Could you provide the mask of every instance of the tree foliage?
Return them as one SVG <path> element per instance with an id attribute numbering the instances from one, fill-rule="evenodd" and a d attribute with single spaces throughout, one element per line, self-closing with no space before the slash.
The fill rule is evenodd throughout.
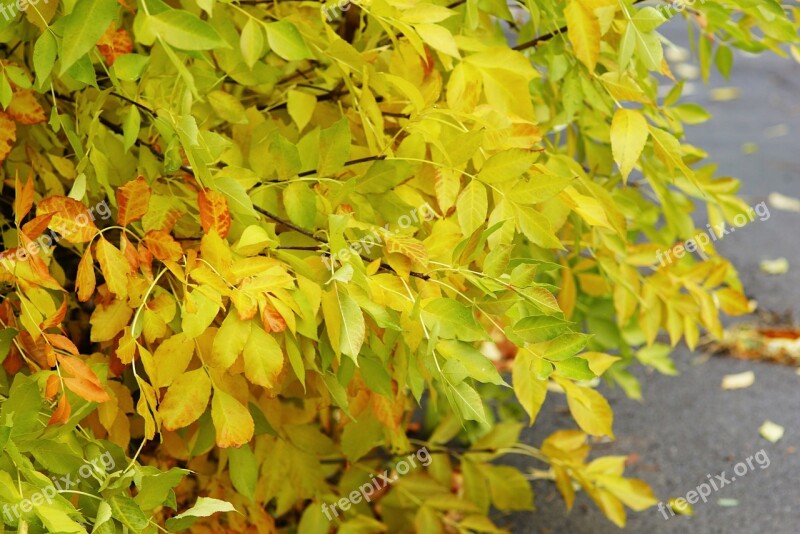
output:
<path id="1" fill-rule="evenodd" d="M 21 513 L 2 517 L 8 529 L 32 532 L 106 532 L 193 528 L 363 532 L 496 532 L 488 511 L 531 510 L 534 498 L 524 473 L 495 461 L 510 454 L 524 455 L 551 474 L 570 508 L 580 486 L 615 524 L 625 525 L 625 507 L 641 511 L 655 501 L 645 482 L 623 477 L 625 457 L 589 458 L 589 437 L 613 437 L 612 410 L 594 386 L 600 377 L 636 398 L 640 388 L 627 367 L 636 362 L 674 373 L 661 332 L 694 348 L 702 329 L 719 335 L 718 309 L 736 315 L 749 309 L 735 270 L 711 245 L 660 267 L 655 255 L 695 235 L 692 203 L 704 204 L 714 228 L 747 211 L 734 178 L 716 176 L 703 151 L 684 142 L 684 126 L 708 119 L 701 107 L 680 102 L 683 84 L 674 78 L 657 28 L 673 15 L 688 19 L 704 78 L 714 65 L 727 76 L 737 50 L 799 55 L 796 9 L 771 1 L 708 0 L 683 10 L 622 0 L 519 1 L 461 0 L 452 4 L 374 0 L 322 10 L 318 1 L 41 0 L 0 19 L 0 42 L 5 55 L 0 74 L 0 157 L 5 186 L 0 316 L 0 505 L 17 506 Z M 434 458 L 328 522 L 321 505 L 333 505 L 400 457 L 424 446 Z M 548 396 L 564 394 L 577 427 L 556 432 L 535 448 L 519 441 L 526 422 L 533 425 Z M 97 470 L 43 505 L 19 507 L 105 452 L 115 459 L 115 470 Z"/>

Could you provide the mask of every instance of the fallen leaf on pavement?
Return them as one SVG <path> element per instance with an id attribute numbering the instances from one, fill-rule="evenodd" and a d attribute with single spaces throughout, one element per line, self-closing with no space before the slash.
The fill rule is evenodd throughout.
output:
<path id="1" fill-rule="evenodd" d="M 787 211 L 800 212 L 800 199 L 798 199 L 781 194 L 782 193 L 772 192 L 768 197 L 769 204 L 773 207 L 780 210 Z"/>
<path id="2" fill-rule="evenodd" d="M 740 95 L 740 90 L 735 87 L 724 87 L 722 88 L 716 88 L 711 90 L 710 95 L 712 100 L 717 101 L 728 101 L 737 99 Z"/>
<path id="3" fill-rule="evenodd" d="M 727 390 L 740 389 L 749 387 L 755 382 L 755 374 L 751 371 L 747 371 L 741 373 L 726 375 L 723 377 L 721 385 L 722 389 Z"/>
<path id="4" fill-rule="evenodd" d="M 784 427 L 768 420 L 763 423 L 759 429 L 759 432 L 762 437 L 772 443 L 779 441 L 783 436 L 785 431 Z"/>
<path id="5" fill-rule="evenodd" d="M 778 275 L 783 274 L 787 272 L 789 268 L 789 263 L 786 258 L 780 257 L 782 258 L 778 258 L 770 260 L 762 260 L 759 265 L 760 269 L 764 272 L 773 275 Z"/>

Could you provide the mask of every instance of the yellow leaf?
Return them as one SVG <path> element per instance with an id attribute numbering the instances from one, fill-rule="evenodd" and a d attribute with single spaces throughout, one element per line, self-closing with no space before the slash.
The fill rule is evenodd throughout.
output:
<path id="1" fill-rule="evenodd" d="M 599 56 L 601 35 L 599 21 L 593 12 L 579 0 L 571 0 L 564 11 L 566 19 L 569 39 L 572 44 L 575 55 L 592 73 L 595 69 Z"/>
<path id="2" fill-rule="evenodd" d="M 178 333 L 164 340 L 155 351 L 154 356 L 158 379 L 153 381 L 156 388 L 168 386 L 186 370 L 194 354 L 194 342 L 182 333 Z"/>
<path id="3" fill-rule="evenodd" d="M 91 341 L 95 342 L 108 341 L 114 338 L 127 325 L 133 314 L 133 309 L 130 308 L 124 300 L 116 300 L 116 299 L 106 304 L 100 303 L 92 314 L 90 321 L 92 327 L 90 337 Z"/>
<path id="4" fill-rule="evenodd" d="M 19 89 L 14 93 L 11 101 L 6 110 L 18 123 L 26 125 L 31 125 L 43 122 L 47 120 L 44 110 L 35 97 L 33 90 L 23 90 Z"/>
<path id="5" fill-rule="evenodd" d="M 250 334 L 243 349 L 243 354 L 245 375 L 250 382 L 268 388 L 274 387 L 283 368 L 284 362 L 284 357 L 282 349 L 275 339 L 261 328 L 255 327 L 250 329 Z"/>
<path id="6" fill-rule="evenodd" d="M 159 413 L 161 414 L 163 427 L 168 430 L 173 430 L 185 427 L 197 420 L 205 411 L 211 392 L 211 381 L 206 371 L 202 367 L 179 376 L 168 390 L 159 408 Z"/>
<path id="7" fill-rule="evenodd" d="M 252 323 L 248 320 L 241 320 L 238 315 L 231 309 L 223 321 L 213 341 L 211 353 L 210 357 L 206 361 L 207 365 L 224 369 L 228 369 L 236 360 L 243 350 L 250 336 L 250 331 Z"/>
<path id="8" fill-rule="evenodd" d="M 535 374 L 533 368 L 533 359 L 537 357 L 528 350 L 523 349 L 519 351 L 514 361 L 512 372 L 512 382 L 514 391 L 520 403 L 530 417 L 530 424 L 533 425 L 546 397 L 547 389 L 547 380 L 541 380 Z"/>
<path id="9" fill-rule="evenodd" d="M 127 287 L 127 281 L 130 274 L 130 266 L 122 252 L 101 236 L 97 244 L 96 253 L 100 267 L 109 289 L 114 294 L 120 299 L 124 299 L 128 296 Z"/>
<path id="10" fill-rule="evenodd" d="M 211 414 L 216 431 L 216 445 L 222 448 L 238 447 L 251 440 L 254 432 L 254 422 L 247 408 L 232 396 L 219 388 L 215 388 L 213 397 Z"/>
<path id="11" fill-rule="evenodd" d="M 615 161 L 619 166 L 624 182 L 626 182 L 629 175 L 639 158 L 648 138 L 647 122 L 643 114 L 637 110 L 625 109 L 618 109 L 615 113 L 611 124 L 610 136 L 613 156 Z"/>
<path id="12" fill-rule="evenodd" d="M 557 377 L 552 377 L 565 391 L 569 408 L 575 420 L 583 431 L 594 436 L 605 436 L 614 437 L 612 432 L 613 414 L 607 401 L 602 395 L 593 389 L 576 385 L 571 381 Z"/>

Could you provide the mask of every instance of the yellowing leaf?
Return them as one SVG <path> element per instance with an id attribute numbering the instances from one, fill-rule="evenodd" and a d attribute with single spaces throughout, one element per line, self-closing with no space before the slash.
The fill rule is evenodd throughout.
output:
<path id="1" fill-rule="evenodd" d="M 476 180 L 472 180 L 464 189 L 458 199 L 456 206 L 456 210 L 459 224 L 464 235 L 469 236 L 486 221 L 488 210 L 488 198 L 486 188 L 482 183 Z"/>
<path id="2" fill-rule="evenodd" d="M 477 176 L 478 179 L 485 183 L 494 184 L 519 178 L 524 173 L 527 171 L 538 157 L 538 153 L 527 150 L 517 149 L 512 149 L 506 151 L 500 152 L 489 158 L 482 166 Z"/>
<path id="3" fill-rule="evenodd" d="M 608 436 L 613 438 L 612 426 L 613 414 L 607 400 L 599 393 L 593 389 L 576 385 L 572 382 L 562 378 L 554 377 L 554 379 L 565 391 L 569 408 L 575 420 L 583 431 L 594 436 Z"/>
<path id="4" fill-rule="evenodd" d="M 16 90 L 9 105 L 5 111 L 19 123 L 27 125 L 38 124 L 47 120 L 44 110 L 37 100 L 32 90 Z"/>
<path id="5" fill-rule="evenodd" d="M 573 47 L 575 55 L 592 73 L 595 69 L 600 51 L 600 23 L 592 10 L 579 0 L 570 0 L 564 11 L 566 19 L 569 39 Z"/>
<path id="6" fill-rule="evenodd" d="M 98 49 L 103 56 L 109 66 L 113 65 L 117 58 L 122 55 L 133 52 L 133 43 L 130 35 L 125 29 L 121 28 L 115 30 L 115 25 L 113 22 L 106 30 L 97 43 Z"/>
<path id="7" fill-rule="evenodd" d="M 520 403 L 530 417 L 530 425 L 533 425 L 546 397 L 547 389 L 547 379 L 542 380 L 536 376 L 533 367 L 533 360 L 535 357 L 529 350 L 519 350 L 513 364 L 512 373 L 512 383 L 514 391 Z"/>
<path id="8" fill-rule="evenodd" d="M 117 223 L 121 226 L 125 226 L 134 221 L 141 219 L 147 212 L 150 200 L 151 190 L 143 176 L 140 176 L 126 183 L 116 191 L 116 195 L 118 206 Z"/>
<path id="9" fill-rule="evenodd" d="M 8 156 L 14 146 L 16 139 L 16 124 L 9 115 L 2 111 L 0 111 L 0 163 L 2 163 Z"/>
<path id="10" fill-rule="evenodd" d="M 640 111 L 621 108 L 616 111 L 612 120 L 610 135 L 614 159 L 619 166 L 624 182 L 628 177 L 634 167 L 646 143 L 648 135 L 647 121 Z"/>
<path id="11" fill-rule="evenodd" d="M 266 333 L 264 329 L 256 327 L 251 329 L 249 336 L 243 350 L 243 354 L 245 375 L 250 382 L 269 388 L 274 387 L 283 368 L 284 362 L 283 350 L 271 334 Z"/>
<path id="12" fill-rule="evenodd" d="M 202 367 L 178 376 L 168 390 L 159 407 L 159 413 L 161 414 L 163 427 L 168 430 L 174 430 L 185 427 L 197 420 L 206 409 L 211 392 L 211 381 L 206 371 Z"/>
<path id="13" fill-rule="evenodd" d="M 127 289 L 128 277 L 130 273 L 130 266 L 122 252 L 101 236 L 98 241 L 96 251 L 97 258 L 102 272 L 110 291 L 115 294 L 118 298 L 123 299 L 127 297 L 128 293 Z"/>
<path id="14" fill-rule="evenodd" d="M 53 213 L 49 227 L 59 233 L 67 240 L 74 243 L 80 243 L 90 241 L 98 232 L 91 215 L 85 205 L 78 201 L 65 196 L 52 196 L 39 202 L 36 209 L 37 217 Z"/>
<path id="15" fill-rule="evenodd" d="M 15 188 L 14 209 L 15 219 L 17 223 L 23 220 L 32 207 L 34 199 L 34 179 L 33 175 L 29 176 L 24 185 L 20 182 L 18 173 L 15 178 Z M 38 236 L 27 234 L 32 240 Z"/>
<path id="16" fill-rule="evenodd" d="M 366 337 L 365 321 L 361 309 L 352 297 L 344 291 L 338 290 L 336 294 L 338 298 L 338 304 L 341 321 L 340 340 L 339 348 L 342 353 L 351 357 L 356 361 Z"/>
<path id="17" fill-rule="evenodd" d="M 241 320 L 237 313 L 233 313 L 229 310 L 218 331 L 213 341 L 211 354 L 206 363 L 211 366 L 226 369 L 233 365 L 236 360 L 243 350 L 250 337 L 251 321 Z"/>
<path id="18" fill-rule="evenodd" d="M 165 387 L 171 385 L 175 379 L 181 375 L 187 368 L 194 354 L 195 347 L 193 340 L 190 340 L 184 333 L 178 333 L 168 338 L 161 343 L 155 351 L 154 356 L 155 365 L 157 370 L 156 375 L 157 379 L 153 379 L 153 385 L 157 388 Z"/>
<path id="19" fill-rule="evenodd" d="M 221 448 L 238 447 L 252 439 L 254 431 L 254 422 L 247 408 L 232 396 L 219 388 L 215 388 L 213 397 L 211 414 L 216 431 L 216 445 Z"/>
<path id="20" fill-rule="evenodd" d="M 90 321 L 92 327 L 90 337 L 91 341 L 96 342 L 108 341 L 114 338 L 128 323 L 133 315 L 133 311 L 124 300 L 116 300 L 116 299 L 107 304 L 101 303 L 97 306 L 92 314 Z"/>

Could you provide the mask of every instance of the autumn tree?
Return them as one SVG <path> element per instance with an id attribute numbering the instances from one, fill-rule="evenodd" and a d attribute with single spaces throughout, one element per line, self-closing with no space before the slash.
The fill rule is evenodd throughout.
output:
<path id="1" fill-rule="evenodd" d="M 639 397 L 639 386 L 628 368 L 637 362 L 670 372 L 669 344 L 696 345 L 701 331 L 720 334 L 718 310 L 737 315 L 749 309 L 735 270 L 710 244 L 661 266 L 656 257 L 697 233 L 691 206 L 704 204 L 710 225 L 723 227 L 748 208 L 736 195 L 737 180 L 715 175 L 702 150 L 684 142 L 684 126 L 708 118 L 697 105 L 681 103 L 682 84 L 672 74 L 658 27 L 671 17 L 687 20 L 704 77 L 714 67 L 727 76 L 737 50 L 799 55 L 796 8 L 739 0 L 651 6 L 628 0 L 402 2 L 377 0 L 343 4 L 280 0 L 21 0 L 4 6 L 0 27 L 0 158 L 4 182 L 0 322 L 0 501 L 6 530 L 25 532 L 149 532 L 204 528 L 210 531 L 389 532 L 497 532 L 488 511 L 532 510 L 533 496 L 525 474 L 496 460 L 512 454 L 526 456 L 536 469 L 549 469 L 569 508 L 579 486 L 616 525 L 625 525 L 625 507 L 640 511 L 656 502 L 646 482 L 624 478 L 624 457 L 590 457 L 590 436 L 613 437 L 612 410 L 595 386 L 602 380 Z M 565 395 L 575 424 L 532 446 L 519 435 L 557 395 Z M 415 455 L 420 460 L 404 473 L 399 464 Z"/>

